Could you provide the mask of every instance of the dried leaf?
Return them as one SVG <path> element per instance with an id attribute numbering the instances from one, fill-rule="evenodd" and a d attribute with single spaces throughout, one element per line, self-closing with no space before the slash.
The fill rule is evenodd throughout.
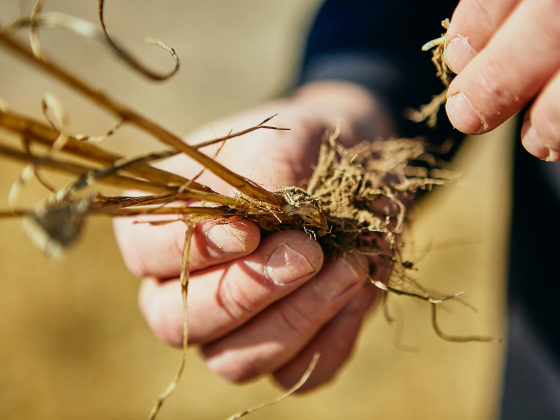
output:
<path id="1" fill-rule="evenodd" d="M 68 248 L 77 240 L 80 234 L 84 223 L 85 218 L 95 195 L 91 195 L 77 200 L 66 202 L 61 202 L 50 206 L 40 205 L 31 215 L 24 217 L 22 226 L 25 232 L 28 236 L 41 250 L 54 259 L 60 259 Z"/>

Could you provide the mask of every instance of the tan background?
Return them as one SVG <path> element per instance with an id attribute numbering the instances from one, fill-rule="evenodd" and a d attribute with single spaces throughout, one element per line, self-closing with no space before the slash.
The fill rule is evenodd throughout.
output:
<path id="1" fill-rule="evenodd" d="M 110 219 L 91 219 L 81 242 L 61 264 L 47 260 L 21 233 L 19 221 L 0 219 L 0 419 L 145 419 L 158 393 L 167 385 L 177 366 L 180 353 L 155 341 L 136 307 L 137 281 L 124 267 L 112 234 Z M 106 7 L 107 24 L 111 32 L 155 68 L 163 70 L 170 66 L 165 54 L 141 43 L 145 36 L 161 39 L 175 47 L 182 60 L 182 70 L 174 79 L 160 85 L 144 81 L 92 43 L 58 31 L 42 32 L 46 51 L 95 84 L 178 133 L 185 133 L 222 115 L 256 104 L 284 91 L 292 79 L 301 53 L 301 41 L 319 1 L 283 0 L 193 0 L 187 1 L 111 0 Z M 495 419 L 501 374 L 503 345 L 446 343 L 436 337 L 429 325 L 429 307 L 407 299 L 392 299 L 390 308 L 404 328 L 401 343 L 417 347 L 418 353 L 398 351 L 394 343 L 396 327 L 387 325 L 380 314 L 372 315 L 365 326 L 352 361 L 334 383 L 304 397 L 292 398 L 253 415 L 255 419 L 307 418 L 312 419 Z M 511 126 L 490 135 L 468 140 L 456 163 L 465 172 L 463 185 L 440 188 L 420 205 L 409 250 L 412 261 L 419 261 L 417 278 L 427 286 L 448 293 L 465 290 L 465 297 L 480 310 L 478 315 L 454 303 L 448 303 L 449 313 L 442 313 L 441 325 L 448 333 L 503 335 L 504 267 L 507 237 L 511 143 Z M 160 414 L 162 419 L 220 419 L 279 393 L 267 378 L 244 386 L 233 386 L 208 373 L 193 349 L 182 384 Z M 0 94 L 16 111 L 40 117 L 40 97 L 49 89 L 62 98 L 71 115 L 73 131 L 100 134 L 112 124 L 111 118 L 53 82 L 0 51 Z M 107 146 L 127 152 L 160 149 L 158 143 L 126 127 Z M 51 0 L 46 7 L 95 20 L 97 1 Z M 6 197 L 22 166 L 2 160 L 0 166 L 0 197 Z M 3 23 L 18 14 L 17 0 L 1 0 L 0 18 Z M 23 193 L 21 204 L 33 204 L 46 193 L 34 183 Z M 424 257 L 423 250 L 432 242 L 432 250 Z"/>

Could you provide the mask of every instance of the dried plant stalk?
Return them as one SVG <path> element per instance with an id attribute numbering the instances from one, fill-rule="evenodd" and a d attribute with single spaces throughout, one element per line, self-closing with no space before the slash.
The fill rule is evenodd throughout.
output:
<path id="1" fill-rule="evenodd" d="M 180 379 L 181 379 L 184 369 L 187 355 L 188 345 L 188 328 L 187 305 L 189 269 L 189 259 L 192 237 L 194 232 L 195 222 L 190 221 L 186 222 L 187 226 L 185 237 L 182 259 L 180 280 L 183 308 L 184 308 L 183 325 L 183 345 L 180 363 L 178 370 L 172 381 L 163 393 L 158 398 L 147 420 L 152 420 L 155 418 L 166 399 L 170 397 L 174 392 Z"/>

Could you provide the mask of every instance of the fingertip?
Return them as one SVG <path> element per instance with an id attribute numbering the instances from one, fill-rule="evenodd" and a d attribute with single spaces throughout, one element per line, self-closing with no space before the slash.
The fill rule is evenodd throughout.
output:
<path id="1" fill-rule="evenodd" d="M 448 66 L 453 72 L 457 74 L 461 72 L 476 55 L 476 52 L 469 42 L 468 38 L 461 35 L 456 35 L 447 45 L 445 49 L 444 56 L 446 62 Z"/>
<path id="2" fill-rule="evenodd" d="M 521 134 L 522 145 L 529 153 L 538 158 L 550 162 L 555 162 L 560 160 L 560 154 L 551 149 L 542 139 L 535 128 L 529 120 L 524 122 Z"/>
<path id="3" fill-rule="evenodd" d="M 449 97 L 446 104 L 446 111 L 449 119 L 454 128 L 466 134 L 480 134 L 486 131 L 488 127 L 483 121 L 475 110 L 470 101 L 464 93 L 460 92 Z"/>
<path id="4" fill-rule="evenodd" d="M 322 249 L 318 242 L 309 234 L 302 231 L 289 231 L 294 234 L 294 238 L 298 238 L 295 242 L 297 247 L 301 247 L 303 252 L 306 256 L 308 260 L 315 270 L 318 271 L 320 270 L 323 264 L 324 260 L 324 254 Z"/>
<path id="5" fill-rule="evenodd" d="M 235 218 L 237 219 L 230 219 L 224 222 L 209 221 L 201 223 L 201 231 L 214 251 L 223 255 L 242 254 L 252 253 L 258 246 L 260 241 L 260 228 L 254 223 L 245 219 Z"/>
<path id="6" fill-rule="evenodd" d="M 267 277 L 274 283 L 278 285 L 286 285 L 304 278 L 308 279 L 319 271 L 323 264 L 324 257 L 323 252 L 319 244 L 309 235 L 303 232 L 294 230 L 288 230 L 286 231 L 278 232 L 268 237 L 266 242 L 262 251 L 266 258 L 265 272 Z"/>

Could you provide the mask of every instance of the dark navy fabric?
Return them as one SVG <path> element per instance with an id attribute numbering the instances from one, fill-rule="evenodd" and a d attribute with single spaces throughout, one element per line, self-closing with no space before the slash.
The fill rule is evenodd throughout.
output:
<path id="1" fill-rule="evenodd" d="M 513 210 L 509 272 L 509 311 L 508 344 L 501 415 L 502 420 L 541 419 L 560 419 L 560 311 L 559 307 L 560 287 L 559 275 L 560 257 L 560 240 L 556 237 L 560 232 L 560 163 L 541 162 L 523 150 L 517 134 L 514 173 Z M 360 84 L 368 88 L 384 101 L 400 124 L 403 134 L 407 136 L 426 135 L 433 143 L 441 143 L 447 136 L 461 134 L 452 130 L 444 113 L 440 113 L 437 130 L 427 130 L 424 125 L 407 122 L 403 116 L 405 107 L 415 107 L 428 101 L 443 90 L 441 82 L 434 77 L 435 71 L 427 53 L 422 52 L 420 48 L 424 42 L 438 37 L 443 31 L 439 25 L 442 19 L 450 16 L 458 1 L 444 0 L 327 0 L 318 13 L 310 32 L 298 84 L 331 79 L 342 80 Z"/>
<path id="2" fill-rule="evenodd" d="M 421 46 L 428 40 L 438 38 L 444 31 L 440 22 L 452 14 L 456 2 L 445 0 L 420 1 L 402 0 L 373 0 L 369 1 L 351 0 L 328 0 L 320 9 L 310 32 L 303 61 L 299 84 L 320 80 L 334 79 L 348 81 L 366 86 L 385 102 L 398 121 L 404 136 L 428 135 L 435 144 L 454 134 L 447 118 L 440 118 L 437 131 L 427 129 L 424 124 L 413 124 L 404 118 L 404 109 L 408 107 L 415 108 L 430 101 L 433 96 L 443 91 L 443 84 L 434 76 L 436 71 L 430 59 L 431 55 L 421 50 Z"/>
<path id="3" fill-rule="evenodd" d="M 540 161 L 525 151 L 517 137 L 514 167 L 511 237 L 509 268 L 509 329 L 509 343 L 507 352 L 502 409 L 502 420 L 539 419 L 560 419 L 560 311 L 558 297 L 560 293 L 559 271 L 560 257 L 560 242 L 557 237 L 560 232 L 560 162 L 553 163 Z"/>

